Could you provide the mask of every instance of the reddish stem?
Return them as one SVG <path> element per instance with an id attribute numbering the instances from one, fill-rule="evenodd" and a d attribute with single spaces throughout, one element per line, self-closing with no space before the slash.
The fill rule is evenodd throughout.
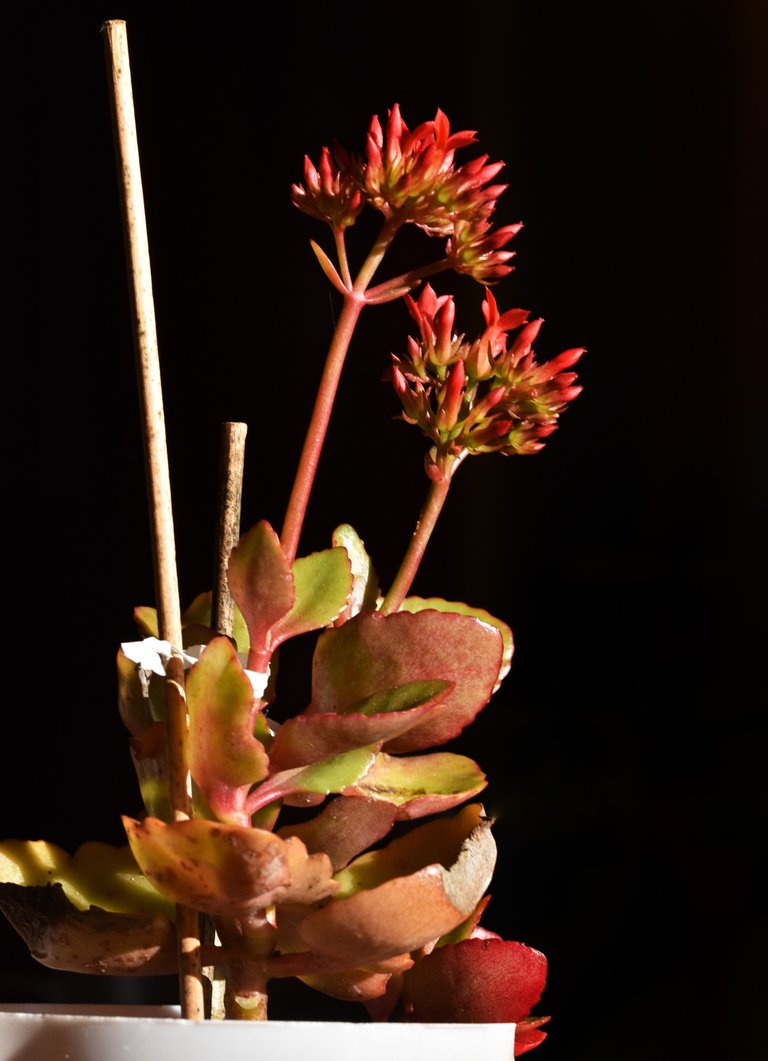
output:
<path id="1" fill-rule="evenodd" d="M 446 499 L 451 481 L 448 477 L 438 482 L 432 481 L 418 522 L 396 577 L 382 603 L 380 610 L 384 615 L 398 610 L 410 589 L 439 515 Z"/>
<path id="2" fill-rule="evenodd" d="M 288 561 L 292 563 L 296 555 L 301 530 L 336 394 L 341 373 L 351 338 L 364 303 L 353 295 L 348 295 L 345 300 L 328 353 L 287 510 L 281 536 L 281 545 Z"/>
<path id="3" fill-rule="evenodd" d="M 345 299 L 328 352 L 287 509 L 281 536 L 281 544 L 287 560 L 292 563 L 295 557 L 310 495 L 333 407 L 341 373 L 349 346 L 357 321 L 365 303 L 365 291 L 397 231 L 400 223 L 387 220 L 384 225 L 376 242 Z M 342 259 L 342 272 L 346 267 L 346 260 Z"/>

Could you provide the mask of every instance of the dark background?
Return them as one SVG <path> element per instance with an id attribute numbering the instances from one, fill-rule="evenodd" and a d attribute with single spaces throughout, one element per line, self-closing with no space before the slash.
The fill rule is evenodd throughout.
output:
<path id="1" fill-rule="evenodd" d="M 6 240 L 14 271 L 4 383 L 7 614 L 1 836 L 44 837 L 71 849 L 87 837 L 122 843 L 119 814 L 139 811 L 125 737 L 114 707 L 113 652 L 133 635 L 132 608 L 153 599 L 142 455 L 118 201 L 100 24 L 112 16 L 127 20 L 152 256 L 183 604 L 211 583 L 218 435 L 224 419 L 249 423 L 242 525 L 266 518 L 279 527 L 337 303 L 307 246 L 328 231 L 290 206 L 289 187 L 332 138 L 361 151 L 370 116 L 399 102 L 409 126 L 445 110 L 454 128 L 478 130 L 477 152 L 507 162 L 498 222 L 526 222 L 515 242 L 517 270 L 494 289 L 502 309 L 522 305 L 547 320 L 537 346 L 541 359 L 582 344 L 581 395 L 537 458 L 469 460 L 459 474 L 414 589 L 484 606 L 514 627 L 517 655 L 504 688 L 455 746 L 484 766 L 500 854 L 486 924 L 547 953 L 550 981 L 538 1011 L 554 1015 L 541 1061 L 762 1058 L 766 1056 L 765 771 L 763 661 L 764 542 L 766 85 L 768 18 L 760 3 L 558 3 L 515 0 L 454 8 L 285 5 L 265 20 L 252 5 L 225 4 L 202 16 L 181 4 L 41 7 L 6 21 Z M 393 577 L 423 496 L 422 439 L 395 418 L 395 397 L 378 378 L 410 329 L 406 310 L 399 304 L 366 311 L 353 347 L 301 548 L 323 548 L 336 524 L 350 521 L 364 538 L 385 585 Z M 174 999 L 172 979 L 124 982 L 53 973 L 37 966 L 5 923 L 0 925 L 1 1000 Z M 479 330 L 481 289 L 445 273 L 434 286 L 457 291 L 460 330 Z M 426 260 L 436 248 L 417 231 L 403 239 L 403 264 Z M 340 1014 L 334 1003 L 306 993 L 307 1015 Z M 306 667 L 298 657 L 285 682 L 301 690 Z M 279 989 L 274 1016 L 292 1015 L 294 1002 Z"/>

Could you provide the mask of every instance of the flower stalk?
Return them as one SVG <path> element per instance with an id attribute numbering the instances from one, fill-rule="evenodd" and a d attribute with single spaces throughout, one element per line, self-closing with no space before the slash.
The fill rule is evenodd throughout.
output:
<path id="1" fill-rule="evenodd" d="M 384 224 L 374 245 L 354 281 L 346 290 L 343 306 L 328 351 L 287 508 L 281 535 L 281 544 L 287 560 L 290 564 L 295 558 L 310 496 L 337 393 L 341 375 L 352 338 L 361 313 L 366 303 L 366 290 L 400 227 L 399 222 L 387 220 Z M 334 225 L 338 256 L 343 282 L 348 285 L 350 275 L 342 229 Z"/>
<path id="2" fill-rule="evenodd" d="M 399 610 L 412 585 L 425 551 L 445 502 L 450 488 L 451 478 L 447 477 L 430 483 L 427 497 L 405 555 L 394 580 L 379 609 L 385 615 Z"/>

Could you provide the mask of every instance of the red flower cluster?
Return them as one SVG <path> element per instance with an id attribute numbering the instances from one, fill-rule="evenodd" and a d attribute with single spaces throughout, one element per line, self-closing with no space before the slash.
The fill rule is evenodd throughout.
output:
<path id="1" fill-rule="evenodd" d="M 324 147 L 318 169 L 305 157 L 304 172 L 305 183 L 292 186 L 292 201 L 298 208 L 342 231 L 352 224 L 366 202 L 396 224 L 413 223 L 432 236 L 447 237 L 446 262 L 449 267 L 483 282 L 503 277 L 513 269 L 507 263 L 514 253 L 503 249 L 521 226 L 512 224 L 493 231 L 490 219 L 505 184 L 491 183 L 503 166 L 503 162 L 489 163 L 486 154 L 457 167 L 454 161 L 455 151 L 475 142 L 475 132 L 468 130 L 452 133 L 446 115 L 438 109 L 434 118 L 410 130 L 402 119 L 397 103 L 389 113 L 385 132 L 375 115 L 368 130 L 365 158 L 354 158 L 337 144 L 332 152 Z"/>
<path id="2" fill-rule="evenodd" d="M 340 145 L 335 145 L 333 156 L 327 147 L 322 148 L 319 170 L 306 155 L 304 162 L 304 175 L 306 187 L 299 185 L 292 185 L 292 201 L 302 211 L 343 231 L 352 225 L 365 204 L 360 183 L 360 164 L 349 157 Z"/>
<path id="3" fill-rule="evenodd" d="M 513 309 L 501 314 L 489 289 L 482 307 L 487 328 L 472 344 L 453 331 L 455 309 L 452 295 L 438 296 L 427 283 L 417 300 L 405 296 L 409 309 L 419 328 L 419 340 L 409 337 L 406 356 L 393 355 L 393 383 L 403 406 L 403 419 L 416 424 L 433 443 L 427 457 L 427 473 L 435 480 L 447 479 L 466 455 L 495 451 L 506 455 L 536 453 L 544 447 L 544 439 L 556 430 L 559 415 L 583 389 L 575 384 L 576 374 L 568 371 L 584 353 L 583 348 L 568 349 L 547 363 L 537 364 L 532 345 L 542 324 L 540 319 L 528 322 L 528 310 Z M 521 328 L 510 346 L 508 332 Z"/>

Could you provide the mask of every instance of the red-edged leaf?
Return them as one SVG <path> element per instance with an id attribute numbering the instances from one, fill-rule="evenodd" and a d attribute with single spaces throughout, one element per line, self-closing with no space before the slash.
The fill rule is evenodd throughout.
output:
<path id="1" fill-rule="evenodd" d="M 277 831 L 281 837 L 296 835 L 302 840 L 310 853 L 322 851 L 328 855 L 335 873 L 347 865 L 353 858 L 389 833 L 395 821 L 395 806 L 373 799 L 357 797 L 338 797 L 330 801 L 318 816 L 308 822 L 283 827 Z"/>
<path id="2" fill-rule="evenodd" d="M 388 691 L 388 697 L 375 697 L 376 703 L 364 703 L 362 712 L 336 714 L 304 713 L 282 724 L 270 749 L 270 758 L 273 768 L 284 769 L 318 761 L 357 748 L 393 739 L 423 722 L 446 697 L 453 688 L 448 682 L 417 683 L 419 692 L 413 693 L 413 685 L 408 686 L 411 696 L 396 697 L 399 690 Z M 418 702 L 424 696 L 427 701 L 410 708 L 400 709 L 399 702 L 408 704 L 414 699 Z M 377 705 L 381 713 L 372 713 Z"/>
<path id="3" fill-rule="evenodd" d="M 251 786 L 268 775 L 269 761 L 263 745 L 254 735 L 254 724 L 258 709 L 251 684 L 238 659 L 235 648 L 228 638 L 221 636 L 213 639 L 204 650 L 198 663 L 192 667 L 187 680 L 187 701 L 190 719 L 189 740 L 190 769 L 193 777 L 207 799 L 211 809 L 220 820 L 244 826 L 250 824 L 250 817 L 246 810 L 246 799 Z"/>
<path id="4" fill-rule="evenodd" d="M 539 1001 L 545 986 L 547 973 L 547 960 L 541 952 L 517 942 L 492 939 L 470 939 L 437 948 L 416 964 L 406 976 L 407 1007 L 412 1020 L 426 1022 L 489 1023 L 522 1021 Z"/>
<path id="5" fill-rule="evenodd" d="M 429 609 L 434 609 L 442 612 L 455 613 L 473 616 L 482 621 L 497 628 L 501 633 L 503 641 L 503 652 L 501 664 L 494 691 L 498 688 L 510 669 L 514 648 L 512 629 L 507 624 L 484 609 L 469 605 L 463 602 L 446 601 L 441 598 L 424 598 L 413 596 L 405 598 L 399 610 L 414 613 Z"/>
<path id="6" fill-rule="evenodd" d="M 446 743 L 460 732 L 490 699 L 500 669 L 503 644 L 499 630 L 471 616 L 427 610 L 413 614 L 403 612 L 386 615 L 362 612 L 342 626 L 325 632 L 319 638 L 314 658 L 312 711 L 342 713 L 360 700 L 410 682 L 440 679 L 454 683 L 455 688 L 427 720 L 387 744 L 385 750 L 395 752 L 409 751 Z"/>
<path id="7" fill-rule="evenodd" d="M 474 760 L 452 753 L 438 752 L 421 756 L 393 757 L 383 753 L 377 755 L 375 762 L 363 779 L 343 791 L 345 795 L 361 795 L 389 802 L 396 806 L 398 820 L 413 819 L 448 810 L 475 796 L 487 786 L 487 779 Z"/>
<path id="8" fill-rule="evenodd" d="M 256 671 L 264 672 L 272 649 L 270 633 L 272 627 L 290 611 L 295 599 L 293 577 L 276 533 L 266 521 L 261 521 L 241 537 L 229 558 L 227 578 L 232 597 L 243 616 L 248 630 L 250 645 L 249 666 Z"/>

